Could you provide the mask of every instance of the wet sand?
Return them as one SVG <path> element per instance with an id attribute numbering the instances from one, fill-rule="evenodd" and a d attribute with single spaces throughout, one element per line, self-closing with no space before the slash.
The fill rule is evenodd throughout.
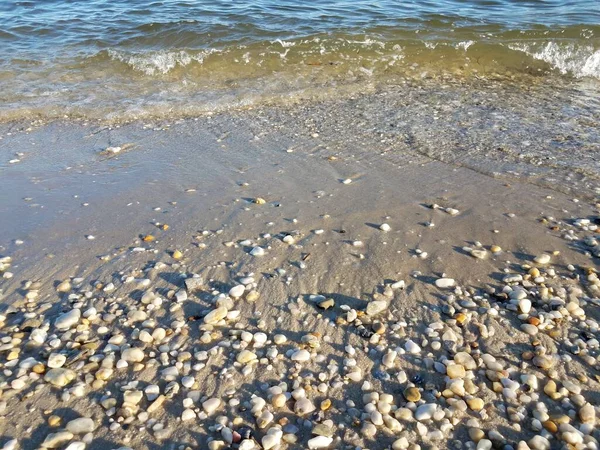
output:
<path id="1" fill-rule="evenodd" d="M 93 417 L 93 436 L 84 431 L 56 445 L 64 449 L 70 440 L 85 442 L 88 448 L 226 448 L 227 431 L 251 426 L 257 447 L 269 448 L 268 434 L 277 435 L 277 422 L 284 428 L 273 448 L 306 448 L 318 424 L 328 448 L 388 448 L 400 439 L 425 448 L 475 448 L 480 429 L 493 446 L 529 441 L 529 448 L 546 448 L 534 435 L 557 447 L 571 439 L 594 446 L 596 429 L 548 431 L 550 424 L 535 425 L 543 403 L 558 428 L 564 415 L 576 429 L 591 421 L 580 413 L 586 404 L 598 405 L 597 352 L 597 320 L 598 284 L 590 275 L 598 266 L 595 222 L 598 218 L 597 114 L 570 92 L 547 97 L 542 93 L 484 87 L 476 93 L 457 85 L 451 89 L 388 91 L 350 99 L 290 107 L 270 107 L 169 122 L 111 125 L 78 121 L 1 125 L 0 256 L 12 257 L 3 270 L 14 275 L 0 280 L 3 313 L 2 400 L 6 402 L 0 429 L 3 443 L 14 437 L 22 448 L 35 448 L 75 417 Z M 450 395 L 446 368 L 458 352 L 472 353 L 476 365 L 461 376 L 478 386 L 471 392 Z M 146 396 L 127 411 L 122 391 L 144 390 L 151 383 L 172 394 L 149 418 L 140 415 L 153 402 Z M 64 353 L 77 378 L 58 388 L 44 378 L 50 353 Z M 392 394 L 393 406 L 377 405 L 401 425 L 379 424 L 363 395 L 369 393 Z M 143 360 L 116 367 L 104 381 L 97 370 L 123 359 L 127 344 L 143 349 Z M 584 315 L 571 308 L 560 321 L 547 317 L 557 296 L 582 308 Z M 66 329 L 56 328 L 59 314 L 79 308 L 85 316 Z M 578 385 L 554 398 L 542 389 L 552 379 Z M 168 329 L 163 342 L 141 342 L 140 330 Z M 268 388 L 287 382 L 285 406 L 271 405 L 276 392 Z M 301 386 L 317 411 L 303 415 L 298 409 Z M 206 324 L 205 315 L 225 304 L 224 320 Z M 531 313 L 518 310 L 521 288 L 533 302 Z M 240 330 L 266 334 L 268 342 L 246 341 Z M 486 403 L 482 411 L 456 404 L 477 397 Z M 371 318 L 366 305 L 383 300 L 386 310 Z M 234 361 L 245 347 L 258 358 L 249 364 Z M 434 405 L 435 418 L 419 418 L 419 404 Z M 141 297 L 150 290 L 164 301 L 151 308 Z M 269 405 L 252 414 L 252 395 L 262 396 Z M 406 390 L 414 385 L 420 391 L 418 404 L 407 403 Z M 47 329 L 48 337 L 40 344 L 29 336 L 35 328 Z M 207 416 L 206 398 L 221 399 L 218 411 Z M 551 367 L 535 365 L 533 355 L 553 357 Z M 185 285 L 193 273 L 203 281 L 197 291 Z M 454 278 L 457 287 L 438 288 L 438 278 Z M 583 331 L 590 334 L 576 353 L 572 344 Z M 45 365 L 33 374 L 30 361 L 18 368 L 28 356 Z M 240 298 L 229 291 L 251 276 Z M 303 347 L 310 351 L 309 361 L 292 358 Z M 520 376 L 528 373 L 540 381 L 534 388 Z M 392 350 L 398 353 L 389 366 L 381 362 Z M 550 254 L 551 263 L 535 263 L 535 257 Z M 507 273 L 524 275 L 525 280 L 506 281 Z M 359 322 L 348 320 L 349 308 L 359 312 Z M 523 332 L 523 324 L 537 323 L 539 330 Z M 286 335 L 287 343 L 273 344 L 276 334 Z M 71 287 L 60 293 L 56 287 L 67 279 Z M 267 409 L 275 416 L 261 430 Z M 60 416 L 59 425 L 48 426 L 49 416 Z M 323 309 L 318 305 L 331 297 L 334 306 Z M 115 397 L 115 406 L 103 407 L 101 402 Z M 264 256 L 251 256 L 256 246 L 264 249 Z M 178 367 L 172 379 L 161 370 Z M 131 312 L 143 311 L 143 320 L 132 319 Z M 452 329 L 450 346 L 441 336 Z M 561 107 L 552 106 L 561 95 L 565 97 Z M 409 341 L 421 348 L 411 354 Z M 178 393 L 166 385 L 176 380 Z M 501 362 L 497 368 L 486 354 Z M 564 239 L 569 232 L 580 239 Z"/>

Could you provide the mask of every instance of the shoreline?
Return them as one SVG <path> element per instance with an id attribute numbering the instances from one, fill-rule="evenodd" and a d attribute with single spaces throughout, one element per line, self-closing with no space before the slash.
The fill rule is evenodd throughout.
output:
<path id="1" fill-rule="evenodd" d="M 564 91 L 551 98 L 513 91 L 446 89 L 386 91 L 343 100 L 224 113 L 166 124 L 135 122 L 114 128 L 60 121 L 27 131 L 0 125 L 0 157 L 7 161 L 16 152 L 23 152 L 18 163 L 0 166 L 0 175 L 12 187 L 0 193 L 0 255 L 13 278 L 0 278 L 4 341 L 1 445 L 16 437 L 21 448 L 55 447 L 88 448 L 226 448 L 232 440 L 241 448 L 396 448 L 476 448 L 529 442 L 530 449 L 553 448 L 564 443 L 595 443 L 595 407 L 600 404 L 597 351 L 598 292 L 596 248 L 600 170 L 594 161 L 595 111 Z"/>

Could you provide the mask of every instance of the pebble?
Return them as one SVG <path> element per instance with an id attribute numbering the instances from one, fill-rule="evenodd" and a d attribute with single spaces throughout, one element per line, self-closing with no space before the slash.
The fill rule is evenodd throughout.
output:
<path id="1" fill-rule="evenodd" d="M 538 264 L 543 265 L 548 264 L 551 260 L 551 255 L 547 254 L 543 254 L 539 255 L 534 258 L 534 262 Z"/>
<path id="2" fill-rule="evenodd" d="M 451 278 L 440 278 L 435 281 L 436 286 L 439 288 L 447 288 L 454 287 L 455 285 L 455 280 Z"/>
<path id="3" fill-rule="evenodd" d="M 321 449 L 329 447 L 333 441 L 333 438 L 324 436 L 318 436 L 308 440 L 308 448 L 311 449 Z"/>
<path id="4" fill-rule="evenodd" d="M 218 398 L 210 398 L 202 403 L 202 406 L 205 412 L 209 415 L 210 415 L 216 411 L 221 405 L 221 400 Z"/>
<path id="5" fill-rule="evenodd" d="M 50 370 L 45 374 L 44 379 L 45 381 L 57 387 L 63 387 L 67 385 L 75 379 L 76 375 L 74 371 L 69 369 L 63 368 L 55 368 Z"/>
<path id="6" fill-rule="evenodd" d="M 235 286 L 229 290 L 229 296 L 235 298 L 239 298 L 244 294 L 245 290 L 245 286 L 242 284 Z"/>
<path id="7" fill-rule="evenodd" d="M 221 306 L 209 312 L 203 319 L 204 323 L 211 325 L 219 322 L 224 319 L 227 315 L 228 311 L 224 306 Z"/>
<path id="8" fill-rule="evenodd" d="M 388 308 L 388 304 L 386 301 L 380 300 L 373 300 L 368 303 L 366 309 L 366 314 L 370 316 L 374 316 L 384 311 Z"/>
<path id="9" fill-rule="evenodd" d="M 411 354 L 417 354 L 421 352 L 421 347 L 413 341 L 409 339 L 405 344 L 404 347 L 407 352 Z"/>
<path id="10" fill-rule="evenodd" d="M 78 309 L 72 309 L 72 310 L 59 316 L 55 322 L 55 327 L 60 330 L 66 330 L 70 328 L 79 322 L 81 315 L 81 311 Z"/>
<path id="11" fill-rule="evenodd" d="M 432 418 L 437 409 L 437 404 L 433 403 L 426 403 L 417 407 L 415 414 L 415 420 L 421 421 L 428 420 Z"/>
<path id="12" fill-rule="evenodd" d="M 80 418 L 72 420 L 67 423 L 65 428 L 70 432 L 74 434 L 81 434 L 90 433 L 94 431 L 96 427 L 95 423 L 91 418 L 87 418 L 83 417 L 84 418 Z"/>
<path id="13" fill-rule="evenodd" d="M 142 349 L 133 347 L 132 348 L 128 348 L 122 351 L 121 355 L 121 359 L 128 362 L 139 362 L 143 361 L 144 357 L 144 353 Z"/>
<path id="14" fill-rule="evenodd" d="M 389 224 L 385 223 L 381 224 L 380 227 L 379 227 L 381 231 L 387 232 L 391 230 L 391 226 Z"/>

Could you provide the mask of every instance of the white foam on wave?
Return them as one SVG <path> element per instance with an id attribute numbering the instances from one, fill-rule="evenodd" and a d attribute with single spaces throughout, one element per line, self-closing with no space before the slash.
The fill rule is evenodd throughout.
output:
<path id="1" fill-rule="evenodd" d="M 536 59 L 541 60 L 546 62 L 563 74 L 570 74 L 578 78 L 589 77 L 600 79 L 600 51 L 589 45 L 580 45 L 572 43 L 566 43 L 562 44 L 553 41 L 542 44 L 536 43 L 518 43 L 507 45 L 510 49 L 523 52 Z"/>
<path id="2" fill-rule="evenodd" d="M 473 45 L 475 42 L 471 40 L 467 41 L 462 41 L 457 43 L 456 46 L 457 49 L 461 49 L 465 51 L 467 51 L 469 47 Z"/>
<path id="3" fill-rule="evenodd" d="M 139 54 L 135 54 L 109 49 L 108 54 L 111 59 L 123 62 L 135 70 L 146 74 L 147 75 L 166 74 L 178 66 L 184 67 L 193 62 L 202 63 L 206 57 L 217 51 L 212 49 L 197 53 L 191 54 L 185 51 L 168 51 L 164 50 Z"/>

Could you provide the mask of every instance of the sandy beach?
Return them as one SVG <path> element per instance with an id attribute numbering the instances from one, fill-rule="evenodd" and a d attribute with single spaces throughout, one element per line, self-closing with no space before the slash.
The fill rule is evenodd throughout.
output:
<path id="1" fill-rule="evenodd" d="M 0 124 L 0 276 L 1 322 L 0 436 L 2 448 L 133 449 L 386 449 L 597 448 L 596 414 L 600 388 L 598 353 L 600 182 L 597 112 L 576 89 L 552 92 L 541 86 L 424 84 L 397 86 L 349 98 L 245 109 L 182 119 L 110 123 L 76 120 L 15 122 Z"/>

